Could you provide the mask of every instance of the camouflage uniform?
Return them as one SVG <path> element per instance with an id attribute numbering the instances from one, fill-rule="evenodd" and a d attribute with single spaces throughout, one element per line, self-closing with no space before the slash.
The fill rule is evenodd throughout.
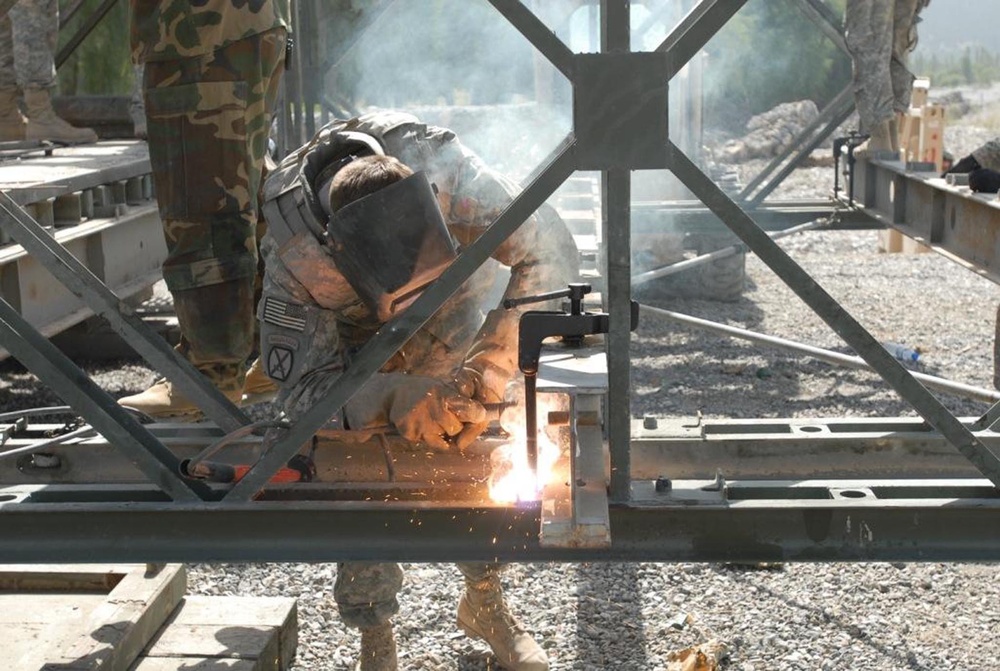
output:
<path id="1" fill-rule="evenodd" d="M 58 0 L 19 0 L 0 21 L 0 89 L 50 88 L 54 86 L 56 74 L 54 59 L 58 36 L 59 11 Z"/>
<path id="2" fill-rule="evenodd" d="M 483 303 L 505 265 L 511 268 L 505 297 L 522 296 L 557 289 L 576 279 L 578 262 L 575 244 L 565 225 L 551 209 L 542 208 L 497 249 L 493 259 L 482 266 L 383 368 L 380 374 L 403 372 L 449 380 L 461 364 L 492 369 L 503 378 L 499 388 L 516 373 L 518 310 L 490 310 L 484 322 Z M 370 339 L 381 326 L 336 268 L 320 240 L 305 232 L 280 245 L 268 233 L 260 245 L 265 261 L 264 294 L 290 302 L 308 322 L 309 346 L 297 348 L 293 374 L 283 379 L 279 398 L 292 422 L 309 408 L 333 385 L 354 351 Z M 296 171 L 307 153 L 339 130 L 359 131 L 374 137 L 385 150 L 415 171 L 425 171 L 437 188 L 439 204 L 450 231 L 460 244 L 470 244 L 487 228 L 517 192 L 517 185 L 486 167 L 478 157 L 462 145 L 451 131 L 424 125 L 408 113 L 378 112 L 349 121 L 336 121 L 319 131 L 314 140 L 286 159 L 265 185 L 265 201 L 273 196 L 285 170 Z M 396 597 L 403 577 L 398 565 L 389 563 L 345 563 L 340 566 L 334 594 L 344 622 L 365 629 L 387 621 L 398 609 Z M 481 583 L 496 577 L 497 564 L 458 564 L 467 581 Z M 262 359 L 275 343 L 285 345 L 291 340 L 269 328 L 262 308 Z"/>
<path id="3" fill-rule="evenodd" d="M 846 42 L 852 56 L 855 97 L 863 132 L 869 132 L 880 123 L 893 119 L 896 112 L 908 111 L 914 77 L 906 67 L 907 56 L 916 44 L 916 27 L 919 13 L 930 0 L 848 0 L 845 19 Z"/>
<path id="4" fill-rule="evenodd" d="M 286 32 L 283 6 L 269 0 L 207 0 L 196 4 L 186 0 L 131 0 L 133 60 L 145 63 L 144 86 L 150 155 L 158 203 L 168 250 L 162 273 L 174 299 L 182 335 L 181 351 L 219 386 L 242 384 L 243 367 L 254 346 L 254 287 L 258 269 L 258 197 L 272 116 L 284 63 Z"/>

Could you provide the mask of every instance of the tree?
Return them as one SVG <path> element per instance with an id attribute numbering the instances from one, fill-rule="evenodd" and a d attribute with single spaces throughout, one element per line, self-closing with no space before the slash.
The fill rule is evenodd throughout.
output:
<path id="1" fill-rule="evenodd" d="M 705 46 L 709 61 L 706 70 L 706 124 L 713 127 L 740 128 L 751 117 L 784 102 L 811 99 L 821 108 L 850 81 L 850 60 L 800 9 L 798 4 L 784 0 L 752 0 Z M 844 0 L 835 0 L 832 8 L 842 16 Z"/>

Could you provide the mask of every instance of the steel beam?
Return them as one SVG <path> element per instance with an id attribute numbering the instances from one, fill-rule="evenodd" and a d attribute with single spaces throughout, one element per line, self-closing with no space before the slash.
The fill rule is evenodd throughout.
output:
<path id="1" fill-rule="evenodd" d="M 281 500 L 232 505 L 213 503 L 164 503 L 162 494 L 151 488 L 22 487 L 0 489 L 0 562 L 116 562 L 319 561 L 826 561 L 994 561 L 1000 554 L 1000 534 L 996 534 L 1000 500 L 989 480 L 973 479 L 948 481 L 854 481 L 734 482 L 676 481 L 668 494 L 657 492 L 652 481 L 634 482 L 634 506 L 612 506 L 609 515 L 615 538 L 610 548 L 545 548 L 539 542 L 540 504 L 513 507 L 470 507 L 428 502 L 375 503 L 314 501 L 293 508 Z"/>
<path id="2" fill-rule="evenodd" d="M 502 14 L 513 27 L 517 30 L 558 70 L 568 79 L 572 81 L 574 74 L 574 54 L 565 43 L 529 9 L 519 0 L 489 0 L 490 4 Z"/>
<path id="3" fill-rule="evenodd" d="M 668 53 L 670 62 L 668 80 L 683 68 L 705 45 L 745 4 L 747 0 L 701 0 L 679 23 L 656 50 Z"/>
<path id="4" fill-rule="evenodd" d="M 1000 284 L 1000 201 L 995 194 L 974 193 L 967 187 L 950 185 L 935 172 L 932 166 L 919 165 L 923 170 L 911 170 L 903 162 L 858 159 L 855 165 L 855 183 L 862 196 L 857 200 L 864 212 L 883 224 L 919 241 L 967 268 Z"/>
<path id="5" fill-rule="evenodd" d="M 713 478 L 718 471 L 729 479 L 780 478 L 950 478 L 979 476 L 975 467 L 939 434 L 918 417 L 886 418 L 782 418 L 751 420 L 728 420 L 694 417 L 674 419 L 649 416 L 632 422 L 632 478 L 636 480 L 657 478 L 680 479 Z M 1000 433 L 976 430 L 976 437 L 994 451 L 1000 450 Z M 963 418 L 961 422 L 973 430 L 973 418 Z"/>

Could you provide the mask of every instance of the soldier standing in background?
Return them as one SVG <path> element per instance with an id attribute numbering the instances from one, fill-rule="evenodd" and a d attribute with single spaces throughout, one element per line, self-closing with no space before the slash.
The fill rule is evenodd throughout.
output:
<path id="1" fill-rule="evenodd" d="M 862 132 L 870 135 L 869 150 L 899 152 L 898 135 L 898 114 L 908 111 L 914 77 L 907 68 L 908 55 L 916 45 L 919 13 L 931 0 L 847 0 L 845 20 L 845 40 L 852 57 L 855 99 L 860 118 Z"/>
<path id="2" fill-rule="evenodd" d="M 246 374 L 246 362 L 255 346 L 255 287 L 258 271 L 259 212 L 258 200 L 272 117 L 285 60 L 287 19 L 283 0 L 201 0 L 131 0 L 131 32 L 134 61 L 144 64 L 144 87 L 149 153 L 168 254 L 163 267 L 163 276 L 172 296 L 182 335 L 178 350 L 232 401 L 239 402 L 244 392 L 257 393 L 273 385 L 264 375 Z M 155 417 L 199 417 L 202 412 L 163 378 L 142 393 L 120 399 L 120 403 Z"/>
<path id="3" fill-rule="evenodd" d="M 0 141 L 44 140 L 71 144 L 97 142 L 97 135 L 92 129 L 74 127 L 58 116 L 52 108 L 51 91 L 56 85 L 56 73 L 54 55 L 57 45 L 59 21 L 58 0 L 19 0 L 0 21 Z M 24 115 L 18 105 L 18 100 L 23 95 Z"/>

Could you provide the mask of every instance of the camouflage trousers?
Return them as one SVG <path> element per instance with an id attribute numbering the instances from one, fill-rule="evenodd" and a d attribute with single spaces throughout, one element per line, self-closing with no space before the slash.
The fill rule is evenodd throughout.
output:
<path id="1" fill-rule="evenodd" d="M 981 167 L 996 171 L 1000 171 L 1000 137 L 987 142 L 983 145 L 971 153 Z"/>
<path id="2" fill-rule="evenodd" d="M 347 562 L 339 564 L 334 590 L 334 596 L 342 620 L 347 625 L 363 629 L 370 628 L 386 622 L 399 611 L 397 596 L 402 586 L 403 572 L 399 565 L 394 563 Z M 503 570 L 501 565 L 493 563 L 456 563 L 457 567 L 468 582 L 481 582 Z"/>
<path id="3" fill-rule="evenodd" d="M 0 21 L 0 90 L 35 88 L 49 88 L 55 85 L 56 70 L 54 64 L 54 56 L 57 46 L 59 11 L 58 0 L 19 0 Z"/>
<path id="4" fill-rule="evenodd" d="M 147 62 L 143 75 L 150 158 L 168 252 L 162 273 L 173 296 L 182 336 L 182 349 L 193 363 L 207 373 L 214 367 L 242 366 L 254 347 L 254 304 L 260 272 L 257 247 L 264 228 L 259 213 L 259 195 L 273 111 L 284 66 L 286 30 L 274 29 L 230 44 L 208 55 L 183 59 Z"/>
<path id="5" fill-rule="evenodd" d="M 848 0 L 845 18 L 845 34 L 847 46 L 853 61 L 853 78 L 855 97 L 863 132 L 869 132 L 880 123 L 892 119 L 896 112 L 905 112 L 909 106 L 914 77 L 906 67 L 908 55 L 916 43 L 916 25 L 919 12 L 927 4 L 927 0 Z"/>

